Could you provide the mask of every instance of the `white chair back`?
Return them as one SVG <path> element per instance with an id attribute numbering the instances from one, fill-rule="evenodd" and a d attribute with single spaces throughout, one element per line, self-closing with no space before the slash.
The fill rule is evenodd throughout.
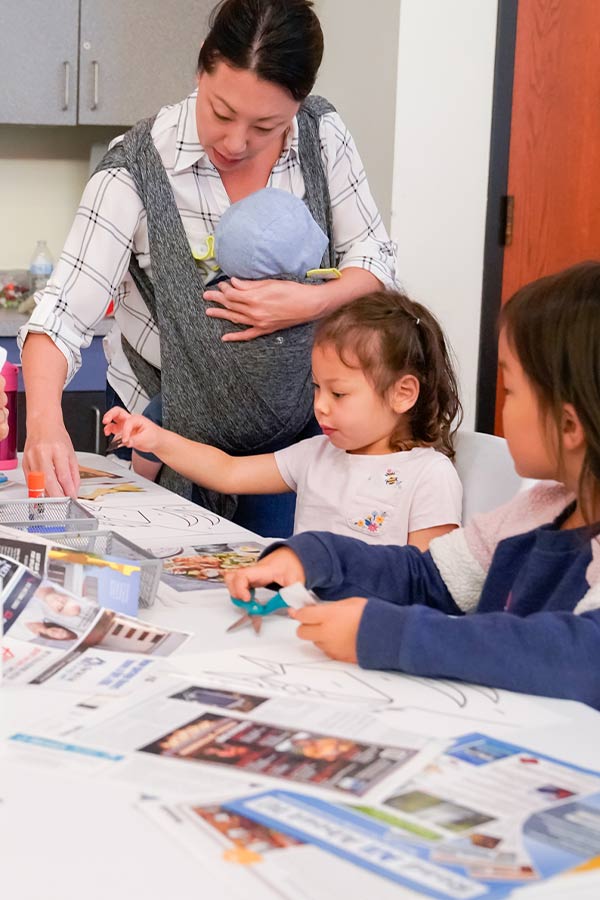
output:
<path id="1" fill-rule="evenodd" d="M 522 478 L 516 473 L 506 440 L 500 437 L 483 433 L 458 430 L 455 442 L 456 451 L 455 465 L 463 486 L 463 526 L 475 514 L 491 510 L 504 504 L 520 491 L 531 487 L 536 481 Z"/>

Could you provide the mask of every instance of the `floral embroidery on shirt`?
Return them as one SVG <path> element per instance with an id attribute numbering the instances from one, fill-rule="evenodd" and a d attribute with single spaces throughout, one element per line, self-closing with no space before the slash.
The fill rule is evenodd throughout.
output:
<path id="1" fill-rule="evenodd" d="M 359 530 L 371 533 L 377 533 L 382 529 L 387 513 L 385 512 L 381 512 L 373 511 L 372 513 L 356 520 L 353 523 Z"/>
<path id="2" fill-rule="evenodd" d="M 384 472 L 384 480 L 386 485 L 399 487 L 402 483 L 398 476 L 398 474 L 396 470 L 389 468 Z"/>

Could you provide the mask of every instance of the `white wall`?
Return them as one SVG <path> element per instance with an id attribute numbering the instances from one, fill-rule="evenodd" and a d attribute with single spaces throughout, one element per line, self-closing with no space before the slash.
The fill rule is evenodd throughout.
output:
<path id="1" fill-rule="evenodd" d="M 466 426 L 473 427 L 475 411 L 484 239 L 487 193 L 496 30 L 497 0 L 401 0 L 399 37 L 395 151 L 392 204 L 392 236 L 399 244 L 399 273 L 407 293 L 430 307 L 441 321 L 457 356 Z"/>
<path id="2" fill-rule="evenodd" d="M 28 268 L 37 240 L 46 239 L 53 258 L 57 260 L 69 229 L 88 175 L 90 149 L 93 141 L 106 140 L 120 130 L 94 127 L 60 127 L 0 125 L 0 269 Z"/>
<path id="3" fill-rule="evenodd" d="M 334 104 L 351 132 L 361 154 L 371 189 L 386 227 L 390 227 L 391 204 L 394 154 L 396 91 L 400 0 L 376 0 L 367 7 L 364 0 L 316 0 L 315 7 L 323 27 L 325 46 L 324 58 L 315 89 Z"/>

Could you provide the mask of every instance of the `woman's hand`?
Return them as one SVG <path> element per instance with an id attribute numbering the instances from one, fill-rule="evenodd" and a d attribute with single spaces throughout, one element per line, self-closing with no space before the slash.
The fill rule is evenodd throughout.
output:
<path id="1" fill-rule="evenodd" d="M 229 332 L 223 336 L 222 341 L 245 341 L 318 318 L 321 313 L 321 285 L 309 285 L 291 281 L 274 280 L 248 281 L 232 277 L 231 282 L 220 282 L 215 288 L 204 293 L 204 299 L 219 306 L 209 306 L 206 310 L 207 316 L 226 320 L 238 324 L 251 326 L 243 331 Z"/>
<path id="2" fill-rule="evenodd" d="M 0 375 L 0 440 L 4 440 L 8 436 L 9 430 L 8 416 L 7 401 L 7 397 L 4 389 L 5 387 L 5 381 L 4 377 Z"/>
<path id="3" fill-rule="evenodd" d="M 141 415 L 133 415 L 119 407 L 113 407 L 105 413 L 103 418 L 104 432 L 106 436 L 114 436 L 120 440 L 121 445 L 141 451 L 154 453 L 157 449 L 164 430 L 147 418 Z"/>
<path id="4" fill-rule="evenodd" d="M 26 475 L 31 471 L 40 471 L 44 473 L 46 495 L 52 497 L 68 496 L 76 498 L 80 480 L 78 463 L 71 440 L 62 420 L 38 419 L 35 424 L 28 418 L 26 440 L 24 449 L 23 468 Z"/>
<path id="5" fill-rule="evenodd" d="M 360 622 L 368 599 L 360 597 L 352 597 L 332 603 L 322 603 L 315 606 L 308 606 L 298 610 L 289 610 L 289 616 L 300 623 L 297 633 L 299 638 L 311 641 L 331 658 L 346 662 L 357 663 L 357 638 Z"/>
<path id="6" fill-rule="evenodd" d="M 274 583 L 282 587 L 298 582 L 305 583 L 305 572 L 298 556 L 289 547 L 281 547 L 254 565 L 241 568 L 225 574 L 225 583 L 232 597 L 246 601 L 251 601 L 250 589 L 254 587 L 263 587 Z"/>

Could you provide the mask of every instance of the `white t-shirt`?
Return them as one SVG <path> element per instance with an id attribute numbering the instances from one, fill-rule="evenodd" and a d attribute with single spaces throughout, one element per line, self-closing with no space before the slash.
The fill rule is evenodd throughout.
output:
<path id="1" fill-rule="evenodd" d="M 294 533 L 310 530 L 326 531 L 359 538 L 374 544 L 406 544 L 410 532 L 441 525 L 461 523 L 462 485 L 453 464 L 446 456 L 432 448 L 415 448 L 411 450 L 380 455 L 361 455 L 348 453 L 335 447 L 326 436 L 316 436 L 276 452 L 275 457 L 282 478 L 297 495 Z"/>

